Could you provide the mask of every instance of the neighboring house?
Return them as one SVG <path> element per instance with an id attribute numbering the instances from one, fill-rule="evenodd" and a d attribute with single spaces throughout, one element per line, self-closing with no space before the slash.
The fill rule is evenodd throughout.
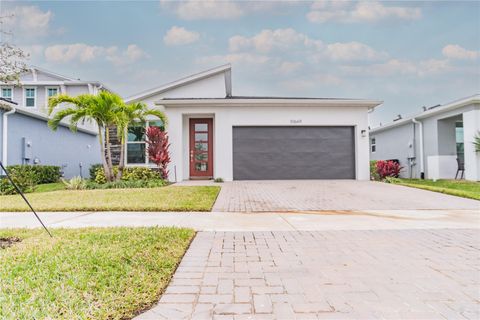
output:
<path id="1" fill-rule="evenodd" d="M 101 162 L 100 149 L 97 137 L 98 131 L 96 125 L 89 123 L 84 123 L 80 125 L 76 133 L 69 131 L 67 122 L 63 122 L 57 131 L 53 131 L 46 125 L 49 118 L 47 114 L 48 98 L 60 93 L 74 96 L 86 93 L 96 94 L 101 90 L 107 90 L 101 83 L 94 81 L 83 81 L 59 75 L 33 66 L 28 72 L 21 75 L 19 84 L 0 84 L 0 97 L 1 101 L 0 114 L 0 153 L 2 161 L 5 165 L 24 164 L 60 165 L 66 177 L 80 175 L 87 176 L 89 167 L 93 164 Z"/>
<path id="2" fill-rule="evenodd" d="M 424 108 L 424 111 L 413 117 L 397 120 L 391 123 L 370 130 L 370 156 L 372 160 L 380 160 L 397 159 L 404 168 L 402 175 L 404 177 L 436 179 L 454 179 L 458 168 L 457 162 L 464 163 L 466 180 L 480 181 L 480 154 L 476 153 L 473 143 L 474 137 L 480 130 L 480 95 L 476 94 L 444 105 L 440 105 L 430 108 Z"/>
<path id="3" fill-rule="evenodd" d="M 163 108 L 169 121 L 166 129 L 171 143 L 170 150 L 171 159 L 169 180 L 174 181 L 220 177 L 226 180 L 285 179 L 348 179 L 369 180 L 369 168 L 368 112 L 379 105 L 381 101 L 351 99 L 275 97 L 232 96 L 231 65 L 225 65 L 143 92 L 126 99 L 127 102 L 141 101 L 153 108 Z M 129 129 L 126 157 L 127 165 L 151 165 L 146 154 L 145 128 L 160 123 L 150 122 Z"/>

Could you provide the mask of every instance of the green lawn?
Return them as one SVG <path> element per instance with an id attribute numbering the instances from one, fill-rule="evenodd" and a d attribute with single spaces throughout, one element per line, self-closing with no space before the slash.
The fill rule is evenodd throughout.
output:
<path id="1" fill-rule="evenodd" d="M 115 189 L 81 190 L 68 190 L 26 194 L 33 207 L 39 211 L 210 211 L 220 190 L 220 187 L 214 186 L 168 186 L 157 188 Z M 23 201 L 19 195 L 0 196 L 0 211 L 28 211 L 28 207 Z"/>
<path id="2" fill-rule="evenodd" d="M 35 192 L 48 192 L 52 191 L 65 190 L 65 184 L 61 182 L 58 182 L 54 183 L 50 183 L 37 185 L 34 191 Z"/>
<path id="3" fill-rule="evenodd" d="M 155 304 L 164 290 L 194 235 L 194 231 L 189 229 L 165 228 L 152 227 L 148 228 L 98 228 L 76 229 L 53 229 L 54 238 L 50 238 L 42 229 L 29 230 L 21 229 L 0 230 L 0 237 L 16 236 L 23 240 L 5 249 L 0 249 L 0 319 L 130 319 L 141 311 Z"/>
<path id="4" fill-rule="evenodd" d="M 467 181 L 463 180 L 439 180 L 435 181 L 431 180 L 411 179 L 395 179 L 394 183 L 406 186 L 418 188 L 447 194 L 461 197 L 475 199 L 480 201 L 480 182 Z"/>

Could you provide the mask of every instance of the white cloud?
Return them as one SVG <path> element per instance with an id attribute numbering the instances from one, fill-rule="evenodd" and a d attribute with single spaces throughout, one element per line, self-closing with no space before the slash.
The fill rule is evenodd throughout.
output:
<path id="1" fill-rule="evenodd" d="M 312 75 L 301 78 L 288 79 L 280 82 L 280 86 L 284 88 L 290 92 L 301 92 L 317 88 L 317 89 L 321 86 L 336 86 L 341 85 L 343 81 L 339 76 L 330 74 L 319 74 L 317 73 Z"/>
<path id="2" fill-rule="evenodd" d="M 250 38 L 241 36 L 234 36 L 229 39 L 229 47 L 230 51 L 241 51 L 253 48 L 258 52 L 267 53 L 274 49 L 277 50 L 289 50 L 297 46 L 303 47 L 306 46 L 321 45 L 321 41 L 316 41 L 303 34 L 298 32 L 291 28 L 284 29 L 279 29 L 273 30 L 269 29 L 265 29 L 256 35 Z"/>
<path id="3" fill-rule="evenodd" d="M 163 39 L 165 44 L 169 46 L 182 45 L 193 43 L 199 40 L 200 34 L 196 32 L 190 31 L 182 27 L 173 26 L 172 28 L 168 30 Z"/>
<path id="4" fill-rule="evenodd" d="M 358 2 L 336 1 L 322 1 L 314 2 L 311 7 L 311 11 L 307 14 L 307 18 L 310 22 L 319 23 L 324 23 L 330 21 L 335 21 L 347 23 L 362 22 L 373 22 L 381 20 L 394 18 L 404 20 L 413 20 L 421 18 L 422 14 L 421 9 L 416 7 L 398 6 L 386 6 L 378 1 L 362 1 Z"/>
<path id="5" fill-rule="evenodd" d="M 78 43 L 74 44 L 63 44 L 53 45 L 45 48 L 44 54 L 47 61 L 64 63 L 71 62 L 78 62 L 83 63 L 90 62 L 96 59 L 103 58 L 106 60 L 111 62 L 116 65 L 123 65 L 132 63 L 148 56 L 141 48 L 134 44 L 129 44 L 125 50 L 120 50 L 115 46 L 108 47 L 88 45 L 84 43 Z"/>
<path id="6" fill-rule="evenodd" d="M 267 56 L 249 53 L 232 53 L 232 54 L 208 56 L 199 58 L 196 59 L 196 62 L 202 64 L 218 65 L 227 63 L 249 65 L 261 65 L 271 61 L 271 58 Z"/>
<path id="7" fill-rule="evenodd" d="M 298 51 L 304 56 L 309 56 L 312 60 L 317 62 L 327 58 L 336 61 L 370 61 L 386 59 L 389 55 L 385 52 L 380 52 L 363 43 L 355 42 L 324 44 L 320 39 L 313 39 L 306 35 L 298 32 L 291 28 L 277 30 L 265 29 L 251 37 L 246 37 L 238 35 L 234 36 L 229 39 L 229 50 L 232 52 L 247 52 L 253 50 L 265 54 L 273 52 L 282 51 L 290 53 Z"/>
<path id="8" fill-rule="evenodd" d="M 235 2 L 227 0 L 188 0 L 179 2 L 161 1 L 162 7 L 173 10 L 179 18 L 187 20 L 210 19 L 234 19 L 244 15 L 245 11 Z"/>
<path id="9" fill-rule="evenodd" d="M 362 43 L 356 42 L 349 42 L 347 43 L 335 43 L 327 45 L 326 52 L 329 57 L 334 60 L 351 61 L 368 61 L 379 60 L 387 58 L 388 54 L 385 52 L 379 52 L 375 50 L 369 46 Z"/>
<path id="10" fill-rule="evenodd" d="M 450 59 L 467 60 L 473 60 L 477 59 L 480 55 L 480 52 L 471 50 L 468 50 L 458 45 L 450 44 L 441 49 L 444 56 Z"/>
<path id="11" fill-rule="evenodd" d="M 53 17 L 53 13 L 50 11 L 43 11 L 37 6 L 16 6 L 11 9 L 7 9 L 2 13 L 4 26 L 4 30 L 9 31 L 16 35 L 29 36 L 34 36 L 45 35 L 49 32 L 50 23 Z"/>
<path id="12" fill-rule="evenodd" d="M 278 68 L 278 71 L 282 74 L 290 74 L 300 69 L 303 65 L 303 63 L 301 62 L 294 62 L 288 61 L 285 61 L 281 62 Z"/>
<path id="13" fill-rule="evenodd" d="M 351 75 L 374 76 L 385 77 L 397 75 L 403 75 L 426 76 L 441 73 L 452 70 L 452 69 L 447 60 L 430 59 L 417 62 L 407 60 L 391 59 L 383 63 L 378 63 L 365 66 L 343 66 L 339 68 L 345 73 Z"/>

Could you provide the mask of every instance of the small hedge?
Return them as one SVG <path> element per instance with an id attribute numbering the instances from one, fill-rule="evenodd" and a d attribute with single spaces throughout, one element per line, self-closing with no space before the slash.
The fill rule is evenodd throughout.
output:
<path id="1" fill-rule="evenodd" d="M 126 167 L 123 172 L 122 181 L 150 180 L 157 179 L 161 179 L 159 172 L 152 169 L 148 167 Z M 107 183 L 103 168 L 104 167 L 98 167 L 96 173 L 95 178 L 91 180 L 93 180 L 98 184 L 103 184 Z M 113 171 L 115 175 L 118 173 L 118 166 L 114 166 Z"/>
<path id="2" fill-rule="evenodd" d="M 99 169 L 103 168 L 103 165 L 101 164 L 94 164 L 89 168 L 89 172 L 90 180 L 94 181 L 96 177 L 96 174 Z"/>
<path id="3" fill-rule="evenodd" d="M 58 182 L 61 176 L 60 170 L 60 166 L 34 165 L 13 165 L 7 167 L 7 171 L 12 179 L 22 192 L 32 192 L 38 184 L 41 184 Z M 7 178 L 5 177 L 0 179 L 0 194 L 4 195 L 7 194 L 15 194 L 16 190 Z"/>
<path id="4" fill-rule="evenodd" d="M 37 184 L 41 184 L 58 182 L 61 176 L 61 170 L 60 166 L 42 165 L 13 165 L 6 167 L 11 176 L 22 174 L 26 172 L 32 172 L 34 181 Z"/>
<path id="5" fill-rule="evenodd" d="M 168 182 L 162 179 L 158 179 L 140 180 L 123 180 L 99 184 L 95 182 L 87 182 L 86 189 L 114 189 L 137 188 L 151 188 L 162 187 L 168 185 Z"/>

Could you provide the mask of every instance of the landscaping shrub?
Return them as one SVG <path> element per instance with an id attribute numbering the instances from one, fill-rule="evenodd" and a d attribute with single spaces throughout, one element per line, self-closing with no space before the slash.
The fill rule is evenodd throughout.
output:
<path id="1" fill-rule="evenodd" d="M 35 188 L 37 186 L 35 173 L 31 170 L 27 169 L 23 170 L 14 171 L 9 171 L 10 176 L 14 182 L 23 193 L 32 192 Z M 1 179 L 0 180 L 0 194 L 5 195 L 16 194 L 17 192 L 13 185 L 9 181 L 6 177 Z"/>
<path id="2" fill-rule="evenodd" d="M 41 184 L 58 182 L 61 176 L 61 169 L 59 166 L 43 165 L 12 165 L 7 167 L 7 169 L 12 178 L 17 175 L 24 176 L 33 173 L 34 184 Z"/>
<path id="3" fill-rule="evenodd" d="M 122 181 L 145 180 L 156 179 L 161 178 L 158 172 L 147 167 L 126 167 L 123 172 Z M 107 181 L 102 167 L 97 169 L 94 181 L 98 184 L 105 184 Z M 118 166 L 114 166 L 113 171 L 115 175 L 118 173 Z"/>
<path id="4" fill-rule="evenodd" d="M 215 177 L 214 182 L 219 183 L 223 183 L 224 181 L 224 179 L 220 177 L 217 178 L 216 179 Z"/>
<path id="5" fill-rule="evenodd" d="M 86 181 L 82 178 L 80 176 L 76 176 L 67 181 L 62 179 L 62 181 L 64 184 L 66 189 L 71 190 L 81 190 L 86 189 Z"/>
<path id="6" fill-rule="evenodd" d="M 170 145 L 168 137 L 165 131 L 164 131 L 158 127 L 149 127 L 146 132 L 147 140 L 146 140 L 149 159 L 151 161 L 157 165 L 160 171 L 160 176 L 164 179 L 168 179 L 169 172 L 167 168 L 171 161 L 169 153 L 169 147 Z"/>
<path id="7" fill-rule="evenodd" d="M 401 170 L 403 169 L 399 164 L 393 161 L 380 161 L 382 160 L 376 162 L 376 171 L 379 177 L 379 179 L 383 180 L 387 177 L 391 177 L 398 178 Z"/>
<path id="8" fill-rule="evenodd" d="M 98 170 L 99 169 L 103 168 L 103 165 L 101 164 L 94 164 L 90 166 L 89 171 L 89 176 L 92 181 L 96 179 L 96 174 Z"/>
<path id="9" fill-rule="evenodd" d="M 159 172 L 147 167 L 127 167 L 124 171 L 124 175 L 122 176 L 122 180 L 128 181 L 133 180 L 142 180 L 157 179 L 161 178 Z"/>
<path id="10" fill-rule="evenodd" d="M 380 178 L 377 172 L 377 161 L 375 160 L 371 160 L 370 163 L 370 179 L 376 181 L 380 180 Z"/>
<path id="11" fill-rule="evenodd" d="M 156 179 L 142 180 L 123 180 L 103 183 L 89 182 L 85 185 L 87 189 L 113 189 L 136 188 L 151 188 L 160 187 L 164 186 L 168 184 L 165 180 L 157 178 Z"/>

